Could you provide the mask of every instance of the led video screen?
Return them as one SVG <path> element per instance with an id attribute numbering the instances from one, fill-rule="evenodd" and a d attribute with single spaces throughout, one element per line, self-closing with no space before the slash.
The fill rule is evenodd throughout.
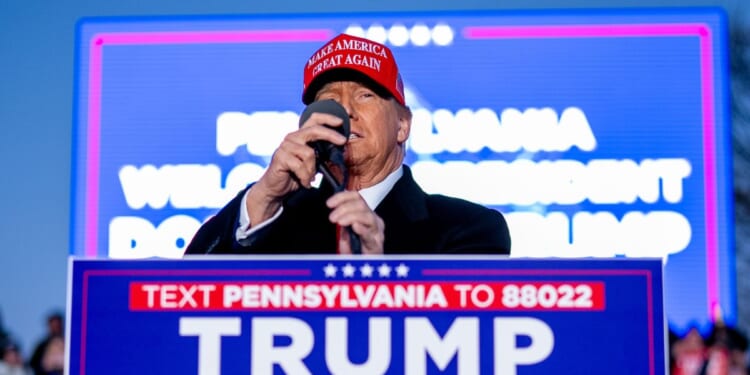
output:
<path id="1" fill-rule="evenodd" d="M 406 160 L 419 184 L 428 192 L 460 197 L 503 211 L 510 225 L 514 257 L 665 257 L 665 299 L 671 325 L 680 330 L 693 323 L 704 324 L 719 310 L 730 323 L 735 317 L 728 126 L 726 24 L 723 13 L 712 10 L 611 10 L 590 12 L 531 12 L 393 13 L 332 15 L 120 18 L 85 19 L 78 23 L 71 254 L 88 257 L 135 258 L 179 258 L 198 227 L 244 187 L 260 176 L 284 134 L 296 128 L 301 110 L 302 72 L 312 53 L 335 35 L 346 32 L 390 45 L 401 69 L 407 102 L 414 114 Z"/>

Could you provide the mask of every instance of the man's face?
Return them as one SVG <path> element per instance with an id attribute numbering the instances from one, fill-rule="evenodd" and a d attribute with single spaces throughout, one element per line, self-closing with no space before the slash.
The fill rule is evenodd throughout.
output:
<path id="1" fill-rule="evenodd" d="M 351 121 L 351 135 L 346 147 L 346 156 L 351 178 L 357 180 L 358 186 L 354 188 L 368 187 L 378 182 L 402 164 L 404 156 L 404 143 L 407 139 L 409 134 L 411 119 L 407 111 L 403 110 L 393 99 L 385 99 L 376 94 L 373 90 L 358 82 L 348 81 L 336 81 L 328 83 L 319 90 L 316 96 L 316 100 L 332 99 L 338 102 L 346 109 Z"/>

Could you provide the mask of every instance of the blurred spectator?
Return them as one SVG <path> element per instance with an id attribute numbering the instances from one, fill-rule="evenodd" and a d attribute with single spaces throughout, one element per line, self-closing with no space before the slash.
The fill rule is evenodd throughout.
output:
<path id="1" fill-rule="evenodd" d="M 746 352 L 748 348 L 748 339 L 739 331 L 720 322 L 717 322 L 706 341 L 709 351 L 707 374 L 725 374 L 717 372 L 711 372 L 713 365 L 718 372 L 726 368 L 726 373 L 730 375 L 747 375 L 747 371 Z"/>
<path id="2" fill-rule="evenodd" d="M 1 313 L 0 315 L 0 348 L 5 348 L 5 347 L 9 342 L 10 341 L 9 334 L 4 328 L 2 317 Z"/>
<path id="3" fill-rule="evenodd" d="M 680 339 L 679 335 L 670 327 L 668 329 L 668 350 L 667 354 L 669 359 L 668 367 L 669 371 L 675 368 L 675 363 L 674 346 Z"/>
<path id="4" fill-rule="evenodd" d="M 706 349 L 703 338 L 697 328 L 693 327 L 688 332 L 683 338 L 676 341 L 671 349 L 671 353 L 674 358 L 674 364 L 672 371 L 672 375 L 700 375 L 706 360 Z"/>
<path id="5" fill-rule="evenodd" d="M 48 375 L 62 375 L 64 370 L 65 350 L 65 344 L 62 336 L 54 336 L 49 340 L 42 358 L 42 364 L 43 374 Z"/>
<path id="6" fill-rule="evenodd" d="M 748 339 L 739 331 L 725 325 L 721 321 L 717 321 L 707 338 L 703 338 L 697 328 L 691 328 L 685 336 L 673 343 L 670 355 L 674 358 L 671 370 L 672 375 L 748 375 L 748 365 L 747 361 Z"/>
<path id="7" fill-rule="evenodd" d="M 32 375 L 30 368 L 26 367 L 19 349 L 17 346 L 9 341 L 8 340 L 2 348 L 2 356 L 0 359 L 0 375 Z"/>
<path id="8" fill-rule="evenodd" d="M 44 339 L 37 344 L 28 365 L 33 369 L 35 375 L 51 375 L 62 374 L 64 357 L 63 322 L 63 316 L 59 313 L 53 313 L 48 316 L 47 321 L 47 333 Z"/>

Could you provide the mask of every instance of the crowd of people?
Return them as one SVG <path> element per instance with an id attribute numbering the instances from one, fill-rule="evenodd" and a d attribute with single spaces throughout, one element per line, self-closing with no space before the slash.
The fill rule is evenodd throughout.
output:
<path id="1" fill-rule="evenodd" d="M 688 330 L 686 334 L 680 336 L 672 331 L 669 332 L 670 369 L 671 375 L 750 375 L 750 365 L 748 347 L 748 338 L 740 331 L 718 320 L 711 328 L 707 335 L 703 335 L 698 328 L 694 327 Z"/>
<path id="2" fill-rule="evenodd" d="M 63 315 L 59 313 L 52 313 L 47 318 L 47 331 L 45 337 L 36 344 L 29 360 L 25 360 L 18 342 L 4 327 L 0 318 L 0 360 L 0 375 L 62 375 L 64 371 L 65 349 Z"/>

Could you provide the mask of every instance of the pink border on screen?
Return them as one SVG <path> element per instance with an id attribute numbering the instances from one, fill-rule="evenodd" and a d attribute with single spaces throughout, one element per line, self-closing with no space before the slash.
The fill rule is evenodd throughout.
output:
<path id="1" fill-rule="evenodd" d="M 97 257 L 98 233 L 99 185 L 100 153 L 101 112 L 103 46 L 166 44 L 255 43 L 323 42 L 332 38 L 334 31 L 324 29 L 311 29 L 309 30 L 279 30 L 223 31 L 156 32 L 99 33 L 92 36 L 90 42 L 88 83 L 89 101 L 88 99 L 86 166 L 86 187 L 84 229 L 84 254 L 88 257 Z"/>
<path id="2" fill-rule="evenodd" d="M 718 281 L 718 232 L 716 192 L 715 148 L 714 77 L 711 31 L 708 25 L 700 23 L 684 24 L 654 24 L 502 26 L 465 27 L 462 35 L 467 39 L 561 38 L 648 37 L 698 37 L 700 42 L 700 70 L 701 78 L 705 201 L 707 292 L 709 316 L 713 316 L 713 308 L 719 305 L 720 296 Z M 99 175 L 102 69 L 102 50 L 105 45 L 184 44 L 213 43 L 255 43 L 328 41 L 333 35 L 333 30 L 260 30 L 254 31 L 152 32 L 120 33 L 102 33 L 94 35 L 91 39 L 89 61 L 89 89 L 86 164 L 85 233 L 84 254 L 89 257 L 97 256 L 98 227 Z"/>
<path id="3" fill-rule="evenodd" d="M 714 73 L 711 28 L 707 25 L 702 23 L 690 23 L 686 24 L 638 24 L 604 25 L 506 26 L 493 26 L 467 27 L 463 29 L 463 36 L 468 39 L 560 38 L 656 37 L 698 37 L 699 41 L 703 137 L 704 181 L 705 199 L 704 210 L 705 220 L 706 250 L 707 305 L 709 317 L 714 318 L 714 308 L 720 305 L 720 294 L 718 282 L 719 259 L 718 254 L 718 220 L 716 194 L 717 190 L 717 179 L 715 163 L 715 122 Z"/>

